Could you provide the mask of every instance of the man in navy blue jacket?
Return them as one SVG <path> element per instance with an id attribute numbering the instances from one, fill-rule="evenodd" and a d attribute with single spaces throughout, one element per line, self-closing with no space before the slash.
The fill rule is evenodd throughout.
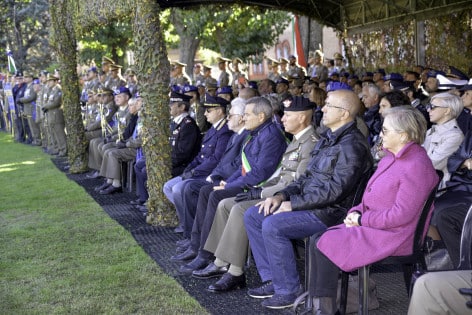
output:
<path id="1" fill-rule="evenodd" d="M 204 179 L 211 173 L 218 163 L 223 155 L 232 132 L 228 128 L 226 121 L 226 107 L 230 102 L 218 97 L 212 97 L 207 94 L 204 106 L 206 108 L 205 115 L 208 122 L 213 126 L 208 130 L 203 139 L 199 153 L 185 169 L 182 175 L 174 177 L 164 184 L 163 191 L 169 201 L 175 204 L 175 199 L 181 198 L 183 186 L 187 180 L 200 179 Z M 181 227 L 183 224 L 184 218 L 182 213 L 177 212 Z"/>
<path id="2" fill-rule="evenodd" d="M 189 263 L 180 267 L 179 272 L 190 275 L 193 271 L 206 267 L 214 258 L 212 253 L 207 252 L 203 248 L 209 233 L 219 201 L 229 197 L 233 197 L 247 189 L 261 185 L 276 172 L 287 146 L 287 140 L 279 127 L 271 121 L 273 110 L 269 101 L 261 97 L 255 97 L 248 100 L 244 113 L 244 126 L 250 132 L 243 144 L 241 156 L 241 168 L 225 181 L 221 181 L 219 186 L 210 187 L 206 186 L 200 189 L 196 214 L 192 229 L 190 247 L 182 253 L 179 260 L 194 259 Z"/>

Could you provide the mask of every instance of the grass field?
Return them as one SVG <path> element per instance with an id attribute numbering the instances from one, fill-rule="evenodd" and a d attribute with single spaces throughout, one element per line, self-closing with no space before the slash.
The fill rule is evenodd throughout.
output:
<path id="1" fill-rule="evenodd" d="M 146 255 L 130 234 L 104 212 L 84 190 L 55 167 L 48 156 L 37 147 L 14 143 L 8 134 L 0 133 L 0 314 L 196 314 L 207 313 L 174 279 L 164 274 L 156 263 Z"/>

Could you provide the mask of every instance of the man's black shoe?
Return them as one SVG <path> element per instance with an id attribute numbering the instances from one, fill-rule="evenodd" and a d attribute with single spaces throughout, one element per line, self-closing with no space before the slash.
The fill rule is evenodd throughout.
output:
<path id="1" fill-rule="evenodd" d="M 140 199 L 138 199 L 130 201 L 130 204 L 133 205 L 144 205 L 145 203 L 145 201 L 141 201 Z"/>
<path id="2" fill-rule="evenodd" d="M 98 192 L 107 188 L 112 185 L 109 182 L 108 184 L 106 180 L 103 184 L 94 188 L 94 191 Z"/>
<path id="3" fill-rule="evenodd" d="M 198 255 L 197 257 L 187 264 L 183 265 L 179 268 L 179 272 L 184 275 L 191 275 L 193 271 L 202 269 L 210 263 L 209 259 L 202 258 Z"/>
<path id="4" fill-rule="evenodd" d="M 228 266 L 218 267 L 212 262 L 211 263 L 207 265 L 204 269 L 198 270 L 193 271 L 192 274 L 193 277 L 199 279 L 207 279 L 211 278 L 218 277 L 224 274 L 228 271 Z"/>
<path id="5" fill-rule="evenodd" d="M 99 191 L 100 194 L 103 195 L 113 194 L 114 193 L 123 191 L 121 187 L 115 187 L 111 185 L 105 189 Z"/>
<path id="6" fill-rule="evenodd" d="M 197 256 L 197 252 L 193 250 L 193 249 L 189 247 L 185 252 L 178 254 L 175 255 L 170 258 L 171 261 L 179 261 L 181 262 L 193 259 Z"/>
<path id="7" fill-rule="evenodd" d="M 246 287 L 245 276 L 244 274 L 243 274 L 239 276 L 234 276 L 229 273 L 225 273 L 215 284 L 209 286 L 207 290 L 211 292 L 219 293 L 224 292 L 228 292 L 237 289 Z"/>
<path id="8" fill-rule="evenodd" d="M 94 179 L 98 177 L 99 177 L 99 171 L 95 171 L 91 174 L 87 174 L 86 177 L 89 178 Z"/>

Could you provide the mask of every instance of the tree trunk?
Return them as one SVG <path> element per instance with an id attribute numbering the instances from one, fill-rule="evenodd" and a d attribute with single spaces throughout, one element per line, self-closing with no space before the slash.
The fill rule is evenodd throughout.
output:
<path id="1" fill-rule="evenodd" d="M 77 173 L 87 171 L 87 145 L 84 134 L 84 126 L 82 121 L 81 110 L 79 103 L 79 95 L 78 76 L 76 71 L 77 61 L 76 23 L 77 19 L 77 10 L 76 1 L 72 0 L 50 0 L 50 7 L 52 23 L 52 40 L 53 46 L 57 53 L 60 65 L 63 108 L 67 132 L 67 136 L 68 158 L 70 166 L 70 173 Z"/>
<path id="2" fill-rule="evenodd" d="M 186 71 L 190 78 L 194 77 L 193 76 L 193 68 L 195 56 L 200 44 L 200 40 L 195 38 L 194 36 L 186 36 L 186 33 L 180 34 L 180 41 L 179 46 L 180 58 L 182 62 L 187 64 Z"/>
<path id="3" fill-rule="evenodd" d="M 137 2 L 136 12 L 134 24 L 134 41 L 136 48 L 136 65 L 138 77 L 140 84 L 140 94 L 144 100 L 142 113 L 143 125 L 142 131 L 143 147 L 145 154 L 148 179 L 147 183 L 149 195 L 148 206 L 149 211 L 147 219 L 148 223 L 164 226 L 177 226 L 177 219 L 175 209 L 167 200 L 163 192 L 163 186 L 166 181 L 171 178 L 171 152 L 168 140 L 170 133 L 169 125 L 170 117 L 168 106 L 169 79 L 170 67 L 159 18 L 160 8 L 155 0 L 143 0 Z"/>

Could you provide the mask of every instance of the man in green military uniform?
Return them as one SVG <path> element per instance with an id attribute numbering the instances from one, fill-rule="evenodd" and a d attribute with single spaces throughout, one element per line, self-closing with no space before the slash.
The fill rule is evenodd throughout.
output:
<path id="1" fill-rule="evenodd" d="M 171 61 L 171 65 L 170 82 L 170 86 L 172 86 L 176 85 L 182 87 L 186 85 L 190 84 L 190 79 L 186 73 L 184 71 L 185 64 L 178 61 Z"/>
<path id="2" fill-rule="evenodd" d="M 35 109 L 36 103 L 37 95 L 34 89 L 33 84 L 33 77 L 32 73 L 24 73 L 24 83 L 26 84 L 26 88 L 24 92 L 23 97 L 19 98 L 19 102 L 23 103 L 24 114 L 26 117 L 30 131 L 32 136 L 32 140 L 31 144 L 33 145 L 40 146 L 41 144 L 39 127 L 36 121 L 36 107 Z"/>
<path id="3" fill-rule="evenodd" d="M 218 81 L 218 86 L 220 87 L 224 87 L 230 85 L 231 79 L 230 74 L 227 72 L 226 67 L 226 63 L 231 61 L 230 59 L 222 57 L 217 57 L 218 67 L 221 72 Z"/>
<path id="4" fill-rule="evenodd" d="M 47 83 L 49 90 L 46 102 L 43 105 L 42 110 L 46 115 L 49 126 L 50 126 L 51 136 L 53 140 L 53 145 L 54 145 L 52 154 L 57 154 L 61 157 L 65 157 L 67 154 L 67 147 L 65 129 L 65 125 L 63 113 L 61 106 L 62 106 L 62 91 L 60 85 L 58 84 L 59 78 L 53 75 L 49 75 L 47 79 Z"/>

